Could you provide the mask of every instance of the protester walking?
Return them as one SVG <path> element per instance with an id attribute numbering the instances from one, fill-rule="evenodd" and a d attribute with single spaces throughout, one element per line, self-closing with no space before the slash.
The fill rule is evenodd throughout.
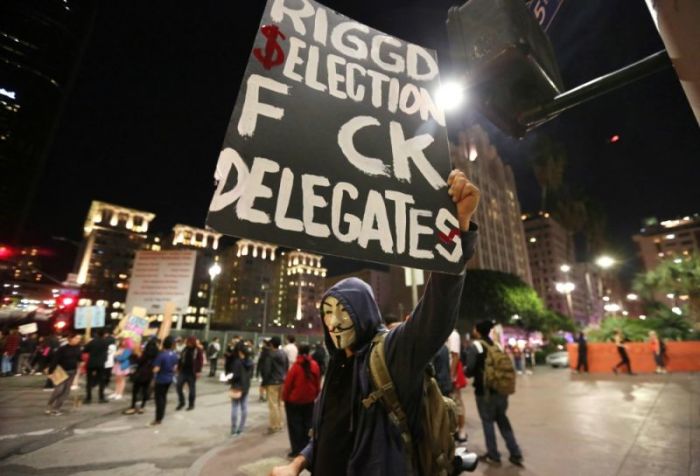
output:
<path id="1" fill-rule="evenodd" d="M 269 339 L 263 339 L 261 348 L 256 365 L 256 376 L 260 379 L 259 396 L 259 401 L 263 402 L 267 402 L 267 386 L 269 383 L 263 374 L 262 370 L 270 365 L 268 361 L 271 357 L 271 353 L 272 351 Z"/>
<path id="2" fill-rule="evenodd" d="M 178 357 L 173 348 L 174 343 L 172 337 L 168 336 L 163 340 L 163 349 L 156 358 L 153 365 L 153 370 L 155 377 L 155 383 L 154 396 L 156 408 L 155 419 L 150 424 L 151 426 L 160 425 L 164 417 L 167 401 L 167 394 L 176 372 L 178 363 Z"/>
<path id="3" fill-rule="evenodd" d="M 263 381 L 266 382 L 266 390 L 269 413 L 269 423 L 268 432 L 271 433 L 281 431 L 283 427 L 282 418 L 281 391 L 281 387 L 284 382 L 288 367 L 287 357 L 285 352 L 280 348 L 281 344 L 281 340 L 278 336 L 274 336 L 270 340 L 271 349 L 270 358 L 264 362 L 264 366 L 261 370 Z"/>
<path id="4" fill-rule="evenodd" d="M 319 367 L 320 373 L 322 377 L 325 374 L 327 366 L 328 358 L 328 354 L 323 344 L 319 342 L 316 342 L 314 350 L 311 356 L 316 362 Z"/>
<path id="5" fill-rule="evenodd" d="M 654 356 L 654 360 L 656 367 L 655 373 L 662 374 L 667 373 L 665 362 L 665 353 L 666 349 L 665 343 L 662 338 L 659 337 L 655 331 L 651 330 L 649 333 L 649 340 L 650 346 Z"/>
<path id="6" fill-rule="evenodd" d="M 478 322 L 473 331 L 474 340 L 471 347 L 467 351 L 468 373 L 474 383 L 477 408 L 481 420 L 488 453 L 481 456 L 481 460 L 487 463 L 497 465 L 502 461 L 497 446 L 494 424 L 497 425 L 510 453 L 509 461 L 513 464 L 519 466 L 523 466 L 523 457 L 510 422 L 506 414 L 508 406 L 508 396 L 515 390 L 515 372 L 511 361 L 498 344 L 493 341 L 489 335 L 494 324 L 488 320 Z"/>
<path id="7" fill-rule="evenodd" d="M 56 384 L 48 401 L 47 406 L 46 414 L 56 416 L 62 415 L 61 408 L 66 399 L 70 393 L 72 384 L 77 372 L 81 358 L 82 350 L 80 345 L 82 336 L 74 333 L 69 335 L 68 342 L 66 345 L 62 346 L 53 354 L 51 363 L 48 369 L 48 374 L 51 375 L 58 369 L 65 373 L 64 380 Z"/>
<path id="8" fill-rule="evenodd" d="M 114 356 L 114 364 L 112 372 L 115 377 L 115 389 L 110 398 L 116 400 L 122 400 L 126 384 L 126 380 L 130 373 L 131 359 L 133 353 L 131 339 L 121 339 L 118 344 L 118 348 Z"/>
<path id="9" fill-rule="evenodd" d="M 627 352 L 625 344 L 627 340 L 621 330 L 617 329 L 614 335 L 613 340 L 617 348 L 618 353 L 621 359 L 613 368 L 613 372 L 617 375 L 619 367 L 626 367 L 629 375 L 634 375 L 631 367 L 631 363 Z"/>
<path id="10" fill-rule="evenodd" d="M 92 403 L 92 390 L 97 384 L 99 391 L 99 403 L 108 403 L 105 397 L 105 386 L 106 382 L 105 371 L 105 363 L 107 359 L 109 343 L 104 337 L 104 331 L 98 330 L 94 338 L 85 345 L 84 350 L 89 355 L 87 365 L 87 375 L 86 396 L 84 400 L 85 405 Z"/>
<path id="11" fill-rule="evenodd" d="M 221 351 L 221 346 L 219 342 L 219 338 L 216 336 L 208 346 L 207 351 L 207 355 L 209 363 L 210 368 L 209 373 L 209 377 L 215 377 L 217 368 L 218 359 L 220 355 Z"/>
<path id="12" fill-rule="evenodd" d="M 292 458 L 298 455 L 308 444 L 312 422 L 314 402 L 320 391 L 320 369 L 315 360 L 310 357 L 310 345 L 300 345 L 298 351 L 298 356 L 295 362 L 291 367 L 285 379 L 282 398 L 285 404 L 286 418 L 291 450 L 287 456 Z"/>
<path id="13" fill-rule="evenodd" d="M 159 353 L 156 339 L 153 338 L 148 341 L 138 357 L 136 365 L 131 375 L 132 385 L 132 399 L 130 408 L 124 411 L 125 414 L 130 415 L 136 413 L 142 414 L 149 398 L 150 386 L 153 376 L 153 368 L 154 362 Z M 140 398 L 141 405 L 137 406 Z"/>
<path id="14" fill-rule="evenodd" d="M 586 335 L 582 332 L 580 332 L 576 340 L 578 347 L 578 358 L 576 370 L 577 373 L 582 371 L 582 370 L 588 373 L 588 353 Z"/>
<path id="15" fill-rule="evenodd" d="M 203 365 L 203 355 L 195 336 L 189 336 L 186 340 L 186 344 L 179 357 L 177 382 L 176 388 L 179 402 L 176 411 L 178 411 L 185 407 L 184 385 L 188 385 L 188 403 L 187 410 L 190 411 L 194 409 L 196 396 L 196 381 L 201 373 Z"/>
<path id="16" fill-rule="evenodd" d="M 21 374 L 29 374 L 32 372 L 31 365 L 31 360 L 36 350 L 37 342 L 35 333 L 23 337 L 20 343 L 18 365 L 18 372 Z"/>
<path id="17" fill-rule="evenodd" d="M 243 342 L 239 342 L 235 349 L 238 358 L 234 361 L 229 393 L 232 405 L 231 416 L 231 435 L 237 435 L 241 434 L 245 426 L 247 415 L 247 401 L 251 383 L 251 379 L 253 372 L 254 364 L 251 358 L 251 351 Z"/>

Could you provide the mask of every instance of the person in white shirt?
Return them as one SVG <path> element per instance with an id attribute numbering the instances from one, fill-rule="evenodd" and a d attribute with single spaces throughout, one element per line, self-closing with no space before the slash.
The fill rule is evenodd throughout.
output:
<path id="1" fill-rule="evenodd" d="M 461 443 L 466 442 L 465 423 L 465 406 L 462 397 L 462 388 L 466 385 L 462 366 L 460 361 L 461 347 L 461 336 L 455 328 L 448 338 L 446 345 L 448 349 L 450 358 L 450 372 L 453 384 L 453 389 L 451 397 L 457 405 L 458 411 L 458 431 L 456 436 L 456 440 Z"/>
<path id="2" fill-rule="evenodd" d="M 290 368 L 296 361 L 298 354 L 298 349 L 295 343 L 295 337 L 290 335 L 286 337 L 287 343 L 283 348 L 283 349 L 286 354 L 288 358 L 288 363 Z"/>

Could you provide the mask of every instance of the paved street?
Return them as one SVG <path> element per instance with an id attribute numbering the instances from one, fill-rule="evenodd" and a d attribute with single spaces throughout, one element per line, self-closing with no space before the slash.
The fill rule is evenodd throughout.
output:
<path id="1" fill-rule="evenodd" d="M 240 437 L 228 437 L 230 411 L 224 386 L 209 380 L 200 385 L 196 409 L 191 412 L 174 412 L 175 393 L 172 389 L 164 425 L 155 429 L 147 426 L 153 415 L 152 405 L 144 415 L 126 416 L 120 413 L 127 406 L 122 402 L 73 408 L 65 415 L 53 418 L 42 415 L 49 393 L 41 390 L 42 379 L 38 376 L 0 379 L 0 474 L 19 475 L 70 475 L 93 476 L 122 475 L 253 476 L 266 474 L 271 466 L 282 463 L 289 448 L 285 433 L 266 436 L 266 407 L 257 401 L 257 388 L 251 396 L 248 431 Z M 506 462 L 499 468 L 480 465 L 474 475 L 627 475 L 646 474 L 683 475 L 700 474 L 700 374 L 686 374 L 607 377 L 572 376 L 565 370 L 538 369 L 536 375 L 519 377 L 518 390 L 510 402 L 510 416 L 526 460 L 526 469 L 515 468 Z M 470 448 L 480 453 L 485 449 L 472 392 L 466 397 L 469 420 Z"/>

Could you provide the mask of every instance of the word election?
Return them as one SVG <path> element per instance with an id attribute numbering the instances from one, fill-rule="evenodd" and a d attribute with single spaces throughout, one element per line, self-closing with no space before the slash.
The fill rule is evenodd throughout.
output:
<path id="1" fill-rule="evenodd" d="M 361 259 L 367 256 L 387 263 L 424 264 L 426 268 L 458 270 L 463 254 L 454 206 L 446 193 L 449 158 L 444 110 L 435 103 L 431 90 L 439 85 L 439 68 L 433 52 L 382 33 L 307 0 L 269 0 L 215 171 L 217 186 L 209 210 L 208 224 L 232 235 L 258 239 L 273 235 L 285 246 L 318 247 L 314 251 L 335 253 Z M 278 136 L 281 142 L 269 145 Z"/>
<path id="2" fill-rule="evenodd" d="M 385 254 L 402 254 L 407 251 L 410 256 L 417 259 L 433 259 L 435 255 L 432 250 L 420 248 L 421 235 L 434 235 L 433 229 L 423 223 L 433 218 L 433 211 L 409 207 L 416 202 L 411 195 L 387 189 L 383 194 L 375 190 L 370 190 L 365 198 L 364 212 L 362 218 L 343 211 L 344 200 L 356 200 L 360 197 L 357 187 L 350 183 L 339 181 L 331 188 L 331 181 L 326 177 L 310 174 L 301 174 L 301 196 L 295 198 L 303 204 L 302 218 L 286 216 L 292 198 L 296 174 L 287 166 L 280 172 L 280 165 L 272 160 L 256 156 L 250 169 L 234 149 L 226 148 L 221 153 L 217 167 L 217 176 L 228 177 L 234 168 L 237 175 L 237 184 L 231 190 L 224 192 L 225 180 L 220 180 L 209 211 L 219 211 L 237 201 L 236 214 L 239 219 L 260 224 L 268 224 L 273 221 L 268 213 L 255 208 L 255 203 L 271 199 L 275 200 L 274 224 L 281 230 L 305 233 L 311 237 L 326 238 L 332 235 L 342 243 L 356 243 L 365 250 L 371 240 L 376 240 Z M 453 243 L 452 252 L 440 243 L 435 244 L 435 249 L 446 261 L 459 262 L 462 255 L 461 240 L 456 232 L 458 221 L 449 210 L 442 208 L 434 216 L 433 222 L 442 240 Z M 316 209 L 328 208 L 330 195 L 331 224 L 316 222 Z M 266 176 L 274 176 L 277 192 L 265 184 Z M 393 224 L 389 219 L 386 201 L 393 202 Z M 408 250 L 405 248 L 408 234 Z"/>

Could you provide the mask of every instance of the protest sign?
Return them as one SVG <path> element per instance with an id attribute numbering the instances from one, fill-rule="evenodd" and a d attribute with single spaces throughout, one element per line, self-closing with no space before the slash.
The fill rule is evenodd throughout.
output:
<path id="1" fill-rule="evenodd" d="M 129 310 L 135 307 L 144 307 L 149 314 L 163 314 L 166 303 L 174 303 L 174 312 L 184 313 L 188 309 L 196 259 L 196 250 L 170 250 L 168 251 L 137 251 L 131 272 L 130 283 L 125 305 L 125 309 Z"/>
<path id="2" fill-rule="evenodd" d="M 356 259 L 449 272 L 460 272 L 464 266 L 455 207 L 447 193 L 446 178 L 451 171 L 444 112 L 436 103 L 435 94 L 440 82 L 435 52 L 404 41 L 358 23 L 311 0 L 270 0 L 266 6 L 214 173 L 217 185 L 208 213 L 207 225 L 222 233 Z"/>
<path id="3" fill-rule="evenodd" d="M 91 328 L 100 328 L 105 326 L 105 319 L 106 311 L 104 307 L 100 306 L 82 306 L 75 309 L 74 322 L 74 328 L 77 330 Z"/>

